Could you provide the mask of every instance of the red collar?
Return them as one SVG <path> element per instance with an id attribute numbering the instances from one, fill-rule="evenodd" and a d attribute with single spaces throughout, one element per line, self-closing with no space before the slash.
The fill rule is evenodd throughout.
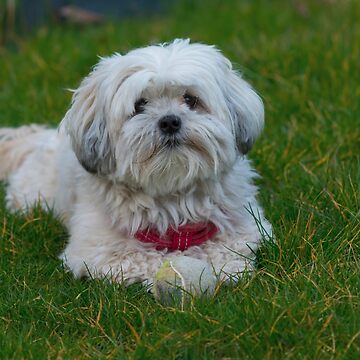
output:
<path id="1" fill-rule="evenodd" d="M 156 244 L 156 249 L 159 250 L 167 249 L 171 251 L 174 250 L 179 250 L 183 251 L 192 246 L 200 245 L 214 236 L 218 232 L 218 228 L 213 223 L 209 222 L 207 223 L 197 223 L 180 226 L 176 229 L 169 227 L 165 234 L 161 236 L 158 231 L 149 228 L 144 230 L 140 230 L 135 233 L 135 238 L 145 243 L 151 243 Z"/>

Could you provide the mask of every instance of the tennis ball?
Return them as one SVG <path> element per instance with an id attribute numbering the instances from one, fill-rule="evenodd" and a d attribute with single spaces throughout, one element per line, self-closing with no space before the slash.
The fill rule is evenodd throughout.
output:
<path id="1" fill-rule="evenodd" d="M 165 305 L 181 304 L 182 306 L 193 296 L 208 296 L 213 294 L 216 286 L 216 278 L 210 266 L 207 262 L 187 256 L 178 256 L 164 262 L 160 269 L 158 271 L 155 276 L 153 287 L 154 297 L 159 301 Z"/>

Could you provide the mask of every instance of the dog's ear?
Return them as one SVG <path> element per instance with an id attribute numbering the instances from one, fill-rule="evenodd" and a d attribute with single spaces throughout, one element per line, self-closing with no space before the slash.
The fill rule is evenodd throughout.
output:
<path id="1" fill-rule="evenodd" d="M 237 147 L 240 153 L 245 154 L 249 151 L 263 128 L 264 120 L 264 108 L 262 100 L 247 82 L 241 78 L 240 74 L 232 70 L 232 65 L 229 63 L 224 85 L 225 89 L 224 93 L 227 104 L 234 129 L 233 130 L 235 134 Z"/>
<path id="2" fill-rule="evenodd" d="M 74 90 L 71 106 L 61 124 L 70 136 L 72 147 L 80 163 L 88 172 L 103 175 L 109 174 L 115 171 L 116 164 L 110 141 L 109 131 L 108 133 L 107 105 L 105 95 L 101 89 L 106 77 L 103 61 L 102 59 L 100 62 L 86 78 L 81 83 L 78 89 Z"/>

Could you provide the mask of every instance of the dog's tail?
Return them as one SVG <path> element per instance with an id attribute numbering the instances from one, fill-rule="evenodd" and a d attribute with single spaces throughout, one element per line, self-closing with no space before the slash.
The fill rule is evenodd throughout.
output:
<path id="1" fill-rule="evenodd" d="M 0 180 L 4 180 L 13 172 L 18 168 L 19 168 L 28 155 L 32 153 L 36 148 L 37 143 L 36 139 L 41 131 L 42 132 L 47 128 L 37 125 L 31 125 L 27 126 L 23 126 L 18 128 L 0 128 Z"/>

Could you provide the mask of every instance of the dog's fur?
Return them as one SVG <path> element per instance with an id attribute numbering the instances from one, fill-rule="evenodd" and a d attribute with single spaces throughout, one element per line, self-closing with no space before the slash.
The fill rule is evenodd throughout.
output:
<path id="1" fill-rule="evenodd" d="M 252 181 L 257 176 L 245 155 L 263 128 L 264 113 L 261 99 L 242 77 L 232 69 L 232 65 L 215 47 L 199 44 L 190 44 L 188 40 L 175 40 L 173 43 L 134 50 L 123 56 L 118 54 L 102 59 L 74 93 L 71 106 L 57 130 L 36 126 L 25 126 L 18 129 L 0 128 L 0 178 L 8 180 L 6 200 L 9 210 L 25 210 L 39 201 L 46 210 L 50 206 L 67 226 L 70 233 L 69 242 L 61 257 L 68 268 L 77 276 L 109 276 L 115 280 L 130 283 L 137 281 L 150 281 L 164 260 L 179 253 L 156 249 L 152 244 L 145 244 L 135 239 L 134 235 L 139 229 L 154 228 L 163 234 L 169 226 L 177 227 L 184 224 L 211 221 L 219 228 L 217 235 L 200 246 L 191 247 L 182 254 L 209 261 L 217 273 L 224 277 L 240 272 L 249 267 L 263 235 L 270 236 L 271 230 L 255 197 L 257 190 Z M 181 129 L 176 135 L 166 136 L 159 130 L 159 119 L 166 115 L 177 115 L 181 120 Z M 185 102 L 184 94 L 190 94 L 199 100 L 193 108 Z M 146 99 L 138 112 L 135 104 L 141 98 Z"/>

